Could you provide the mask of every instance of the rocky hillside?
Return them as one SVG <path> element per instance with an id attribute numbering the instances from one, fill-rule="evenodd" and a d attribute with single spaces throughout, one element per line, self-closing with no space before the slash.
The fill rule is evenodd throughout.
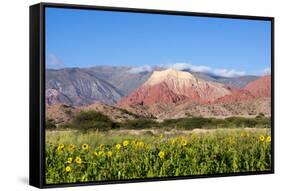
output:
<path id="1" fill-rule="evenodd" d="M 112 85 L 105 81 L 99 78 L 80 69 L 71 68 L 73 69 L 49 70 L 47 70 L 46 75 L 46 101 L 47 105 L 51 105 L 60 103 L 61 104 L 73 105 L 73 106 L 90 104 L 96 101 L 101 101 L 105 103 L 112 104 L 116 103 L 123 95 L 119 90 Z"/>
<path id="2" fill-rule="evenodd" d="M 152 71 L 137 72 L 132 72 L 132 68 L 128 67 L 117 67 L 99 66 L 90 68 L 71 68 L 55 70 L 48 69 L 46 73 L 46 112 L 47 118 L 53 119 L 57 124 L 71 121 L 79 112 L 92 110 L 102 113 L 115 122 L 119 122 L 136 119 L 140 117 L 145 118 L 162 119 L 177 118 L 193 116 L 219 117 L 238 116 L 254 116 L 263 113 L 268 116 L 271 114 L 271 76 L 266 76 L 258 78 L 254 76 L 248 76 L 229 78 L 217 77 L 201 73 L 193 73 L 185 71 L 179 71 L 172 69 L 166 69 L 156 68 Z M 233 86 L 245 86 L 245 88 L 238 88 Z M 236 85 L 226 85 L 231 83 Z M 219 81 L 225 81 L 220 84 Z M 237 83 L 233 83 L 236 79 Z"/>
<path id="3" fill-rule="evenodd" d="M 138 89 L 130 95 L 122 99 L 119 103 L 119 105 L 126 105 L 137 104 L 148 105 L 160 103 L 169 103 L 167 102 L 175 103 L 181 101 L 187 101 L 208 102 L 213 101 L 217 99 L 226 95 L 230 95 L 231 91 L 224 85 L 219 83 L 207 81 L 197 78 L 188 72 L 177 71 L 173 69 L 169 69 L 162 71 L 154 71 L 150 78 Z"/>
<path id="4" fill-rule="evenodd" d="M 137 118 L 139 118 L 139 116 L 128 111 L 127 110 L 116 107 L 102 103 L 98 102 L 90 105 L 84 106 L 77 108 L 81 111 L 96 111 L 101 113 L 109 117 L 112 121 L 119 122 L 125 121 L 128 120 L 133 120 Z"/>
<path id="5" fill-rule="evenodd" d="M 76 106 L 86 105 L 91 104 L 97 101 L 103 102 L 109 104 L 115 104 L 121 97 L 130 93 L 136 89 L 148 79 L 151 74 L 150 72 L 134 73 L 130 72 L 131 68 L 127 67 L 115 67 L 97 66 L 99 67 L 85 68 L 68 68 L 55 70 L 53 69 L 46 69 L 46 105 L 59 104 L 64 104 Z"/>
<path id="6" fill-rule="evenodd" d="M 74 106 L 78 106 L 91 104 L 98 101 L 113 105 L 123 97 L 129 95 L 144 84 L 151 76 L 154 71 L 162 71 L 166 68 L 152 67 L 150 70 L 138 71 L 133 67 L 113 66 L 94 66 L 96 67 L 84 68 L 76 68 L 52 69 L 46 69 L 46 105 L 59 104 L 65 104 Z M 190 72 L 194 77 L 205 81 L 218 83 L 237 88 L 242 88 L 250 82 L 257 79 L 257 76 L 245 76 L 229 78 L 211 75 L 206 73 Z M 181 98 L 175 98 L 172 95 L 172 99 L 183 99 Z"/>
<path id="7" fill-rule="evenodd" d="M 271 116 L 271 102 L 270 98 L 257 98 L 259 99 L 254 99 L 241 101 L 231 102 L 219 103 L 205 104 L 187 103 L 175 105 L 169 108 L 170 109 L 164 108 L 160 113 L 158 110 L 158 115 L 155 117 L 162 119 L 179 118 L 195 116 L 206 117 L 216 117 L 221 118 L 233 116 L 240 116 L 249 117 L 259 115 L 257 114 L 262 113 L 267 116 Z"/>
<path id="8" fill-rule="evenodd" d="M 269 76 L 264 76 L 254 81 L 249 83 L 245 88 L 245 90 L 247 90 L 253 95 L 256 97 L 271 97 L 271 76 L 267 75 Z"/>
<path id="9" fill-rule="evenodd" d="M 254 116 L 263 113 L 266 115 L 271 115 L 271 101 L 270 94 L 271 80 L 268 76 L 260 78 L 250 83 L 243 89 L 235 88 L 214 82 L 206 81 L 196 77 L 190 73 L 170 69 L 163 71 L 156 71 L 151 76 L 143 85 L 130 95 L 121 99 L 118 103 L 119 106 L 128 110 L 134 113 L 142 113 L 142 110 L 148 112 L 153 116 L 160 119 L 177 118 L 191 116 L 201 116 L 216 117 L 237 116 L 243 115 L 250 116 Z"/>
<path id="10" fill-rule="evenodd" d="M 47 106 L 46 111 L 46 118 L 48 119 L 52 119 L 57 124 L 65 123 L 69 122 L 75 118 L 75 116 L 81 112 L 86 111 L 94 111 L 99 112 L 109 117 L 112 121 L 119 122 L 125 121 L 128 120 L 133 120 L 138 118 L 141 117 L 137 115 L 130 112 L 126 110 L 102 103 L 97 102 L 86 106 L 75 107 L 61 104 Z"/>
<path id="11" fill-rule="evenodd" d="M 52 119 L 57 124 L 68 122 L 72 120 L 80 111 L 76 108 L 71 106 L 61 104 L 57 104 L 55 105 L 47 106 L 46 109 L 46 118 L 48 119 Z"/>
<path id="12" fill-rule="evenodd" d="M 152 73 L 153 72 L 146 71 L 137 73 L 133 72 L 131 67 L 123 67 L 121 66 L 117 67 L 111 66 L 113 67 L 107 66 L 96 66 L 98 67 L 85 68 L 81 69 L 84 71 L 98 77 L 99 78 L 105 81 L 106 81 L 116 88 L 125 96 L 129 94 L 135 90 L 139 87 L 149 78 Z"/>

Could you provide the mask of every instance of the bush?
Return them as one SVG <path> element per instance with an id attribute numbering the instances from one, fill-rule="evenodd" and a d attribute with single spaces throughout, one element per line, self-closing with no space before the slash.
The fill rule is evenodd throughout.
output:
<path id="1" fill-rule="evenodd" d="M 48 129 L 55 129 L 56 128 L 55 121 L 52 119 L 46 119 L 45 124 L 45 128 Z"/>
<path id="2" fill-rule="evenodd" d="M 191 130 L 197 128 L 203 129 L 220 128 L 241 128 L 246 127 L 250 128 L 259 127 L 266 128 L 271 127 L 271 118 L 263 115 L 259 115 L 259 117 L 253 118 L 235 117 L 231 117 L 223 119 L 215 118 L 193 117 L 182 118 L 176 119 L 167 119 L 162 122 L 158 122 L 152 119 L 138 118 L 140 119 L 130 120 L 120 123 L 114 122 L 107 116 L 99 112 L 93 111 L 89 111 L 87 112 L 82 112 L 75 117 L 71 123 L 63 124 L 59 126 L 60 128 L 75 129 L 86 131 L 89 130 L 100 130 L 104 131 L 112 129 L 122 128 L 129 129 L 139 129 L 158 128 L 162 128 L 166 130 L 177 128 L 178 129 Z M 46 128 L 49 129 L 56 128 L 53 120 L 46 120 Z"/>
<path id="3" fill-rule="evenodd" d="M 169 126 L 174 128 L 187 129 L 204 128 L 202 127 L 209 126 L 207 127 L 213 126 L 212 121 L 213 120 L 212 118 L 194 117 L 192 118 L 188 118 L 172 119 L 164 120 L 162 124 L 164 125 L 162 126 Z"/>
<path id="4" fill-rule="evenodd" d="M 260 119 L 265 118 L 265 115 L 263 113 L 259 113 L 256 117 L 256 119 Z"/>
<path id="5" fill-rule="evenodd" d="M 108 130 L 112 128 L 116 128 L 117 126 L 117 124 L 111 121 L 107 116 L 102 114 L 102 113 L 94 111 L 89 111 L 87 112 L 82 112 L 75 117 L 71 125 L 72 127 L 76 129 L 87 130 L 93 129 L 94 130 Z"/>
<path id="6" fill-rule="evenodd" d="M 209 118 L 195 117 L 190 118 L 172 119 L 164 120 L 159 126 L 163 127 L 167 127 L 185 129 L 189 129 L 189 130 L 197 128 L 231 128 L 236 127 L 234 128 L 243 127 L 248 127 L 252 128 L 257 126 L 270 127 L 271 125 L 271 119 L 265 117 L 253 118 L 235 117 L 231 117 L 223 119 Z"/>
<path id="7" fill-rule="evenodd" d="M 121 127 L 128 128 L 137 129 L 141 129 L 150 128 L 157 127 L 160 125 L 157 122 L 150 119 L 139 119 L 135 120 L 132 120 L 124 122 Z"/>

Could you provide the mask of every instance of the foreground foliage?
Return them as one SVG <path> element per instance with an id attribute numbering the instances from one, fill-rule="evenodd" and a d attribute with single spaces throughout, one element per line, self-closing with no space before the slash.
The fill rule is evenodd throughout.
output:
<path id="1" fill-rule="evenodd" d="M 271 168 L 271 139 L 269 130 L 261 129 L 239 130 L 235 129 L 225 130 L 214 130 L 203 133 L 176 133 L 156 131 L 134 135 L 118 131 L 104 132 L 89 132 L 86 134 L 76 131 L 47 131 L 46 144 L 46 183 L 63 183 L 126 179 L 157 177 L 197 175 L 203 174 L 226 173 L 267 170 Z"/>

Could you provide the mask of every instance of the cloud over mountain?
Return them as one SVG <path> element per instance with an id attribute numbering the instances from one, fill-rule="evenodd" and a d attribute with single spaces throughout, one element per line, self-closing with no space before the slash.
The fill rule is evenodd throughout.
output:
<path id="1" fill-rule="evenodd" d="M 151 72 L 152 71 L 152 67 L 149 65 L 145 65 L 143 66 L 135 67 L 131 68 L 128 72 L 134 74 L 142 73 L 147 72 Z"/>
<path id="2" fill-rule="evenodd" d="M 265 68 L 264 68 L 262 72 L 262 75 L 270 75 L 271 73 L 271 68 L 269 67 Z"/>
<path id="3" fill-rule="evenodd" d="M 167 67 L 172 68 L 178 70 L 187 70 L 193 72 L 199 72 L 213 75 L 217 76 L 226 77 L 237 77 L 245 75 L 245 72 L 241 71 L 237 71 L 233 69 L 229 70 L 230 69 L 216 68 L 214 69 L 210 67 L 202 65 L 199 65 L 199 66 L 188 63 L 177 63 L 170 65 Z"/>

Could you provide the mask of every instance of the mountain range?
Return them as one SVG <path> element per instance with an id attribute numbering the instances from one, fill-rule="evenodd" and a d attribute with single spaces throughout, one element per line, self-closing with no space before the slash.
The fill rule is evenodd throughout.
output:
<path id="1" fill-rule="evenodd" d="M 101 67 L 83 68 L 75 68 L 53 69 L 46 69 L 46 104 L 51 105 L 61 103 L 74 106 L 78 106 L 91 104 L 97 101 L 100 101 L 109 104 L 113 104 L 120 100 L 123 96 L 128 94 L 140 86 L 150 75 L 150 73 L 141 73 L 137 74 L 129 72 L 131 68 L 125 67 L 109 67 L 99 66 Z"/>
<path id="2" fill-rule="evenodd" d="M 96 67 L 84 68 L 74 68 L 52 69 L 46 69 L 46 104 L 49 105 L 57 104 L 61 103 L 74 106 L 78 106 L 91 104 L 97 101 L 100 101 L 109 104 L 116 104 L 121 98 L 130 94 L 148 80 L 154 71 L 160 70 L 161 71 L 165 69 L 161 68 L 155 68 L 151 71 L 147 71 L 136 73 L 132 72 L 132 67 L 97 66 Z M 194 72 L 195 73 L 190 72 L 194 77 L 208 81 L 216 82 L 228 85 L 232 87 L 242 88 L 252 81 L 257 79 L 259 76 L 243 76 L 230 78 L 215 76 L 209 74 Z"/>
<path id="3" fill-rule="evenodd" d="M 165 119 L 192 116 L 224 117 L 226 116 L 252 116 L 262 113 L 269 116 L 271 113 L 271 76 L 245 76 L 230 78 L 221 77 L 200 73 L 194 73 L 187 71 L 178 71 L 174 69 L 166 69 L 158 68 L 151 71 L 137 73 L 132 71 L 131 67 L 119 67 L 99 66 L 101 67 L 83 68 L 48 69 L 46 72 L 46 100 L 47 110 L 58 114 L 56 107 L 62 108 L 62 104 L 72 111 L 59 114 L 62 116 L 67 116 L 65 113 L 77 113 L 77 111 L 94 110 L 117 117 L 113 118 L 115 121 L 140 117 Z M 68 120 L 71 116 L 65 117 Z"/>
<path id="4" fill-rule="evenodd" d="M 217 82 L 204 80 L 188 72 L 171 69 L 169 69 L 162 71 L 155 71 L 145 83 L 128 96 L 123 97 L 118 103 L 119 107 L 124 108 L 131 112 L 136 113 L 142 109 L 151 113 L 156 117 L 165 119 L 170 118 L 177 118 L 191 116 L 206 116 L 210 117 L 239 116 L 239 115 L 248 116 L 256 115 L 263 112 L 266 115 L 270 115 L 271 111 L 271 76 L 264 76 L 250 82 L 243 88 L 239 88 Z"/>

